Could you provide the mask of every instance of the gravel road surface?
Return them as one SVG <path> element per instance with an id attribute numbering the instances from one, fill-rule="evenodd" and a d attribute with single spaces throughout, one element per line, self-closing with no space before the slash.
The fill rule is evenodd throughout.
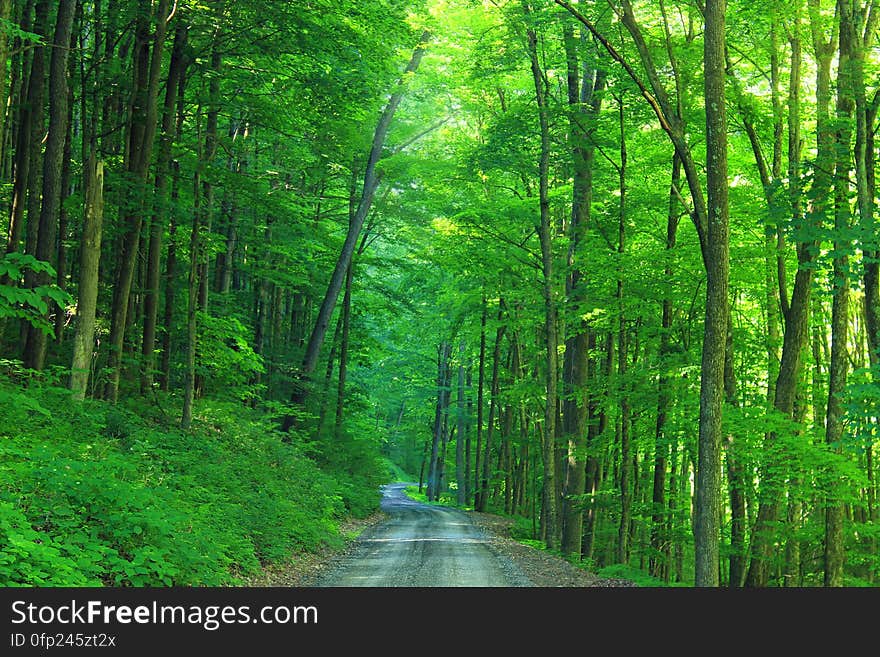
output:
<path id="1" fill-rule="evenodd" d="M 331 587 L 493 587 L 534 586 L 512 560 L 492 549 L 488 536 L 472 522 L 466 513 L 454 509 L 425 504 L 409 499 L 403 490 L 410 484 L 396 483 L 383 487 L 382 510 L 389 516 L 387 520 L 368 529 L 358 540 L 356 547 L 328 569 L 316 582 L 316 586 Z"/>

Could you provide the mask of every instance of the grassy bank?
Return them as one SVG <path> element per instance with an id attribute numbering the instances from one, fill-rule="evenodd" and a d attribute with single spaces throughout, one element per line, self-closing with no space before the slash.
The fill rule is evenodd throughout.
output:
<path id="1" fill-rule="evenodd" d="M 72 402 L 68 391 L 40 380 L 14 380 L 7 375 L 0 378 L 0 586 L 102 586 L 223 585 L 240 583 L 265 566 L 288 558 L 293 553 L 314 551 L 341 543 L 339 524 L 345 517 L 369 515 L 378 505 L 377 487 L 384 475 L 377 460 L 364 460 L 356 473 L 322 456 L 320 445 L 305 445 L 301 437 L 284 443 L 271 417 L 237 403 L 201 400 L 192 431 L 182 433 L 160 403 L 138 402 L 138 407 L 94 401 Z"/>

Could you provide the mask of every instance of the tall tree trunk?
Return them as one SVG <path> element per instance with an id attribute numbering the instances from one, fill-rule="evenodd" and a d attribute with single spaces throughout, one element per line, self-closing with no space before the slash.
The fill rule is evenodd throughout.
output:
<path id="1" fill-rule="evenodd" d="M 160 370 L 160 386 L 162 390 L 167 392 L 170 388 L 171 378 L 171 353 L 173 336 L 172 332 L 176 294 L 177 262 L 177 225 L 176 214 L 173 210 L 178 201 L 180 175 L 179 164 L 176 160 L 171 162 L 171 174 L 172 178 L 170 224 L 169 229 L 169 241 L 165 266 L 165 286 L 163 320 L 162 351 Z"/>
<path id="2" fill-rule="evenodd" d="M 600 359 L 595 357 L 588 361 L 589 372 L 588 377 L 592 382 L 592 390 L 589 397 L 588 444 L 593 445 L 607 431 L 607 398 L 608 392 L 607 383 L 610 379 L 614 361 L 614 342 L 609 335 L 606 340 L 604 348 L 604 357 Z M 593 559 L 596 535 L 600 517 L 600 509 L 597 497 L 603 483 L 604 472 L 603 468 L 604 462 L 601 455 L 591 454 L 587 458 L 585 494 L 589 497 L 584 520 L 584 534 L 582 546 L 582 558 L 589 560 Z M 597 338 L 595 330 L 588 334 L 588 353 L 594 353 L 597 349 Z"/>
<path id="3" fill-rule="evenodd" d="M 222 29 L 218 22 L 212 38 L 211 63 L 212 73 L 208 87 L 208 109 L 206 113 L 204 159 L 203 170 L 206 174 L 216 158 L 219 136 L 219 116 L 222 100 L 220 93 L 220 82 L 222 75 L 222 55 L 220 43 L 222 36 Z M 215 187 L 213 175 L 204 175 L 202 179 L 203 209 L 203 228 L 206 234 L 212 233 L 215 210 Z M 199 310 L 204 313 L 208 313 L 209 283 L 209 255 L 203 252 L 198 266 L 199 276 Z M 216 10 L 218 17 L 222 16 L 224 4 L 220 2 Z M 197 390 L 203 389 L 203 382 L 199 381 Z M 273 333 L 273 339 L 279 334 L 276 329 Z"/>
<path id="4" fill-rule="evenodd" d="M 730 510 L 730 555 L 728 575 L 728 588 L 741 588 L 745 574 L 745 547 L 747 523 L 745 492 L 745 470 L 742 463 L 741 450 L 734 437 L 731 433 L 726 438 L 726 460 Z M 733 358 L 733 326 L 732 317 L 728 316 L 727 344 L 724 368 L 725 400 L 730 407 L 738 407 L 737 388 Z"/>
<path id="5" fill-rule="evenodd" d="M 849 362 L 847 342 L 848 337 L 850 292 L 849 273 L 849 255 L 852 245 L 849 235 L 851 221 L 849 200 L 851 163 L 851 121 L 854 109 L 854 88 L 857 77 L 858 60 L 856 3 L 851 0 L 838 0 L 837 9 L 839 16 L 839 50 L 837 108 L 838 127 L 836 133 L 834 195 L 834 247 L 832 291 L 831 350 L 825 441 L 833 451 L 840 451 L 840 441 L 843 436 L 844 400 Z M 845 561 L 843 534 L 844 507 L 838 475 L 829 476 L 825 505 L 825 558 L 824 583 L 826 587 L 842 587 Z"/>
<path id="6" fill-rule="evenodd" d="M 38 260 L 52 262 L 55 258 L 59 216 L 62 197 L 62 175 L 64 148 L 68 129 L 68 58 L 76 0 L 59 0 L 58 11 L 51 53 L 49 85 L 49 122 L 43 166 L 41 205 L 35 256 Z M 31 325 L 24 357 L 24 366 L 38 371 L 44 367 L 47 344 L 47 333 Z M 42 272 L 36 276 L 36 285 L 45 285 L 50 282 L 47 272 Z M 37 217 L 29 216 L 29 221 L 34 221 Z"/>
<path id="7" fill-rule="evenodd" d="M 485 441 L 483 447 L 479 487 L 479 503 L 476 507 L 476 511 L 485 512 L 488 507 L 490 478 L 490 457 L 495 428 L 495 418 L 499 394 L 499 375 L 501 355 L 501 344 L 507 327 L 502 324 L 504 304 L 502 299 L 499 305 L 495 341 L 493 349 L 493 359 L 490 386 L 490 399 Z"/>
<path id="8" fill-rule="evenodd" d="M 667 460 L 671 445 L 666 426 L 670 396 L 669 356 L 670 352 L 670 334 L 672 326 L 672 299 L 664 298 L 662 303 L 661 329 L 659 350 L 660 372 L 658 379 L 658 394 L 655 430 L 655 452 L 652 497 L 652 521 L 651 538 L 652 556 L 649 561 L 651 574 L 662 578 L 668 576 L 670 553 L 670 537 L 665 529 L 668 522 L 665 495 Z M 669 203 L 667 212 L 666 249 L 666 265 L 664 271 L 664 280 L 671 281 L 673 272 L 671 264 L 672 254 L 675 247 L 680 216 L 678 209 L 678 199 L 681 167 L 678 158 L 674 154 L 673 159 Z"/>
<path id="9" fill-rule="evenodd" d="M 466 440 L 465 431 L 465 370 L 464 366 L 465 354 L 465 343 L 461 342 L 459 346 L 459 358 L 457 378 L 457 422 L 456 445 L 456 475 L 457 493 L 456 498 L 458 506 L 465 506 L 467 501 L 465 467 L 464 459 L 465 455 L 464 444 Z"/>
<path id="10" fill-rule="evenodd" d="M 44 109 L 45 95 L 45 62 L 47 46 L 36 46 L 33 54 L 28 89 L 28 102 L 31 106 L 30 135 L 28 143 L 29 173 L 27 181 L 26 203 L 27 223 L 25 233 L 25 253 L 36 256 L 39 234 L 40 197 L 42 185 L 42 149 L 41 144 L 45 131 Z M 39 0 L 35 5 L 34 22 L 35 33 L 45 36 L 47 42 L 49 35 L 48 18 L 49 10 L 48 3 L 43 0 Z M 25 322 L 21 328 L 21 351 L 23 355 L 28 353 L 29 347 L 27 343 L 32 336 L 31 325 Z M 31 273 L 25 273 L 24 285 L 29 288 L 36 286 L 36 276 Z"/>
<path id="11" fill-rule="evenodd" d="M 620 515 L 618 531 L 617 556 L 618 563 L 626 564 L 629 559 L 629 536 L 633 494 L 631 482 L 633 471 L 631 458 L 630 427 L 631 415 L 627 377 L 628 357 L 628 346 L 627 324 L 624 299 L 623 260 L 626 251 L 627 191 L 626 175 L 627 171 L 627 151 L 626 147 L 624 107 L 622 98 L 618 98 L 620 150 L 619 182 L 618 253 L 617 301 L 618 319 L 618 388 L 620 396 L 620 448 L 621 452 L 620 473 Z"/>
<path id="12" fill-rule="evenodd" d="M 503 508 L 504 515 L 511 515 L 512 491 L 512 480 L 513 456 L 511 446 L 514 423 L 514 408 L 512 404 L 506 404 L 502 416 L 501 447 L 498 460 L 499 465 L 499 469 L 503 474 L 502 484 L 504 497 Z M 515 347 L 512 348 L 515 354 Z"/>
<path id="13" fill-rule="evenodd" d="M 67 260 L 67 244 L 69 229 L 69 213 L 65 203 L 74 190 L 71 180 L 72 176 L 71 166 L 72 156 L 73 124 L 73 108 L 74 102 L 73 89 L 68 87 L 68 111 L 61 169 L 61 195 L 58 220 L 58 232 L 55 249 L 56 274 L 55 283 L 59 289 L 66 290 L 68 273 Z M 64 331 L 68 319 L 66 309 L 58 307 L 55 314 L 54 329 L 56 344 L 61 345 L 63 341 Z M 70 62 L 69 74 L 72 79 L 75 68 L 72 58 Z"/>
<path id="14" fill-rule="evenodd" d="M 6 118 L 6 107 L 8 95 L 8 88 L 7 65 L 9 53 L 8 35 L 4 29 L 0 35 L 0 151 L 5 148 L 7 127 Z M 11 17 L 13 3 L 12 0 L 0 0 L 0 21 L 9 21 Z M 2 160 L 2 153 L 0 153 L 0 160 Z"/>
<path id="15" fill-rule="evenodd" d="M 38 54 L 42 61 L 42 46 L 36 45 L 29 56 L 27 50 L 22 56 L 20 91 L 15 139 L 12 197 L 6 253 L 17 252 L 20 248 L 24 230 L 24 221 L 27 196 L 30 178 L 32 126 L 37 116 L 42 116 L 42 105 L 43 69 L 41 63 L 35 72 L 34 61 Z M 30 0 L 23 10 L 21 28 L 26 31 L 33 29 L 39 30 L 40 26 L 31 26 L 31 16 L 34 0 Z M 41 27 L 45 30 L 45 22 Z"/>
<path id="16" fill-rule="evenodd" d="M 146 182 L 157 125 L 157 99 L 170 0 L 159 0 L 155 16 L 156 28 L 151 40 L 149 30 L 151 15 L 149 0 L 141 0 L 138 10 L 134 64 L 134 77 L 128 130 L 126 170 L 138 189 L 132 206 L 126 209 L 122 222 L 123 237 L 115 282 L 111 317 L 110 350 L 110 376 L 105 393 L 106 398 L 115 403 L 118 396 L 131 290 L 138 259 L 143 220 Z M 154 44 L 150 52 L 150 40 Z"/>
<path id="17" fill-rule="evenodd" d="M 181 427 L 185 430 L 189 429 L 192 423 L 196 384 L 196 373 L 195 369 L 196 359 L 197 339 L 198 285 L 199 264 L 202 249 L 200 232 L 202 220 L 201 199 L 201 173 L 197 170 L 194 177 L 193 186 L 193 205 L 192 226 L 190 236 L 190 258 L 188 278 L 188 296 L 186 320 L 187 332 L 184 383 L 184 395 L 181 422 Z"/>
<path id="18" fill-rule="evenodd" d="M 540 221 L 537 228 L 541 246 L 541 262 L 543 278 L 543 293 L 545 312 L 545 330 L 546 368 L 545 384 L 546 392 L 543 431 L 543 447 L 544 467 L 542 514 L 543 537 L 549 550 L 557 547 L 557 517 L 555 445 L 556 439 L 558 357 L 557 316 L 556 294 L 554 288 L 553 255 L 553 241 L 549 197 L 549 171 L 550 149 L 549 114 L 547 106 L 547 94 L 544 84 L 544 76 L 538 56 L 536 31 L 531 26 L 527 30 L 527 42 L 539 119 L 541 144 L 539 162 L 539 195 Z M 531 12 L 528 2 L 523 1 L 524 13 L 529 19 Z"/>
<path id="19" fill-rule="evenodd" d="M 76 313 L 77 317 L 77 326 L 75 334 L 70 386 L 74 398 L 80 400 L 84 399 L 88 383 L 94 349 L 95 318 L 98 292 L 98 276 L 101 247 L 103 216 L 103 181 L 104 173 L 103 162 L 92 159 L 86 166 L 86 200 L 81 241 L 79 279 L 79 296 Z"/>
<path id="20" fill-rule="evenodd" d="M 588 381 L 587 352 L 589 324 L 581 318 L 580 307 L 586 300 L 586 287 L 583 283 L 579 252 L 591 214 L 595 147 L 589 133 L 601 110 L 602 94 L 605 84 L 605 73 L 584 67 L 583 83 L 579 79 L 580 75 L 576 41 L 573 28 L 569 25 L 564 26 L 564 44 L 566 53 L 569 124 L 569 141 L 574 171 L 571 218 L 568 229 L 569 239 L 568 265 L 570 269 L 566 284 L 568 310 L 576 316 L 573 335 L 566 340 L 563 369 L 564 392 L 563 427 L 565 438 L 568 442 L 562 515 L 562 550 L 564 554 L 580 555 L 582 546 L 584 506 L 581 500 L 585 491 L 588 406 L 585 389 Z"/>
<path id="21" fill-rule="evenodd" d="M 834 163 L 832 123 L 829 115 L 831 64 L 836 47 L 835 37 L 826 42 L 821 34 L 818 2 L 810 0 L 811 25 L 814 54 L 817 62 L 816 69 L 817 156 L 811 195 L 812 207 L 802 216 L 799 199 L 800 179 L 799 174 L 799 100 L 796 94 L 800 78 L 800 50 L 798 41 L 792 42 L 792 57 L 789 106 L 789 172 L 794 226 L 803 228 L 803 234 L 815 233 L 821 226 L 828 211 L 832 180 L 831 173 Z M 798 266 L 790 302 L 785 304 L 783 345 L 774 399 L 774 408 L 790 419 L 795 419 L 795 397 L 801 369 L 801 356 L 808 332 L 811 289 L 815 267 L 813 261 L 819 247 L 818 241 L 812 238 L 797 243 Z M 778 475 L 778 461 L 783 460 L 775 443 L 775 434 L 770 432 L 765 450 L 765 465 L 761 477 L 759 506 L 752 541 L 747 586 L 764 588 L 769 583 L 770 566 L 783 483 Z"/>
<path id="22" fill-rule="evenodd" d="M 160 385 L 163 391 L 169 391 L 171 380 L 171 355 L 173 340 L 174 312 L 176 293 L 177 265 L 177 215 L 175 211 L 179 201 L 180 177 L 180 166 L 178 160 L 171 160 L 170 165 L 171 187 L 169 213 L 169 242 L 167 252 L 165 274 L 165 286 L 163 320 L 162 351 L 160 370 Z M 184 92 L 187 84 L 187 76 L 182 73 L 178 81 L 176 120 L 174 135 L 180 135 L 186 115 L 185 96 Z"/>
<path id="23" fill-rule="evenodd" d="M 486 329 L 488 309 L 486 297 L 483 293 L 481 305 L 480 341 L 478 370 L 476 424 L 476 431 L 477 437 L 474 470 L 474 508 L 479 511 L 482 507 L 481 499 L 482 493 L 482 488 L 480 484 L 481 464 L 483 445 L 484 417 L 483 419 L 484 399 L 486 350 Z"/>
<path id="24" fill-rule="evenodd" d="M 707 159 L 707 193 L 708 219 L 706 268 L 707 272 L 706 310 L 701 370 L 699 447 L 696 479 L 695 524 L 695 585 L 704 587 L 719 585 L 719 507 L 723 396 L 724 392 L 724 354 L 726 349 L 729 306 L 728 298 L 729 252 L 727 154 L 727 126 L 724 82 L 726 77 L 725 54 L 725 22 L 726 0 L 707 0 L 705 7 L 704 57 Z"/>
<path id="25" fill-rule="evenodd" d="M 354 260 L 349 265 L 346 275 L 345 287 L 341 318 L 342 322 L 339 355 L 339 365 L 336 406 L 335 421 L 335 430 L 337 437 L 341 433 L 343 424 L 345 397 L 349 352 L 350 331 L 351 317 L 352 289 Z"/>
<path id="26" fill-rule="evenodd" d="M 219 82 L 221 74 L 222 60 L 219 43 L 222 26 L 220 19 L 224 11 L 224 3 L 220 2 L 215 10 L 218 19 L 213 34 L 210 63 L 212 74 L 208 89 L 208 107 L 205 120 L 204 143 L 199 145 L 197 169 L 194 179 L 194 189 L 193 225 L 190 247 L 190 272 L 188 281 L 190 297 L 187 316 L 187 362 L 182 419 L 182 425 L 187 429 L 192 418 L 192 407 L 194 399 L 200 397 L 204 384 L 203 377 L 195 371 L 195 357 L 197 349 L 197 325 L 199 312 L 207 313 L 207 297 L 208 255 L 205 248 L 202 233 L 210 233 L 214 206 L 214 184 L 208 173 L 216 155 L 218 138 L 218 120 L 221 100 Z M 196 120 L 198 126 L 198 115 L 203 108 L 199 107 Z M 197 139 L 202 136 L 197 126 Z"/>
<path id="27" fill-rule="evenodd" d="M 430 37 L 429 32 L 424 32 L 396 89 L 390 98 L 377 124 L 364 172 L 362 194 L 355 214 L 349 225 L 347 234 L 326 291 L 313 329 L 308 342 L 299 374 L 300 379 L 294 387 L 291 402 L 303 406 L 308 396 L 308 381 L 316 366 L 325 335 L 359 237 L 380 179 L 375 167 L 380 160 L 386 137 L 395 113 L 402 99 L 408 80 L 418 68 L 425 51 L 425 47 Z M 287 414 L 282 423 L 282 431 L 288 431 L 294 426 L 294 416 Z"/>
<path id="28" fill-rule="evenodd" d="M 877 5 L 873 1 L 870 5 L 870 12 L 864 19 L 866 23 L 856 50 L 854 90 L 857 118 L 855 158 L 860 235 L 860 247 L 862 251 L 862 277 L 864 293 L 863 313 L 868 355 L 868 365 L 875 385 L 880 385 L 880 237 L 876 220 L 874 202 L 876 190 L 875 169 L 875 124 L 880 103 L 880 95 L 876 95 L 869 106 L 866 96 L 865 57 L 871 50 L 876 29 Z M 874 446 L 870 437 L 864 443 L 867 484 L 865 493 L 866 509 L 866 522 L 875 522 L 875 500 L 873 454 Z M 869 541 L 869 551 L 877 553 L 878 540 L 872 537 Z M 875 568 L 867 574 L 868 581 L 874 583 Z"/>
<path id="29" fill-rule="evenodd" d="M 427 499 L 432 502 L 439 499 L 441 481 L 442 453 L 442 445 L 444 438 L 444 419 L 448 403 L 449 373 L 449 357 L 451 353 L 451 345 L 444 340 L 438 348 L 437 398 L 436 402 L 431 453 L 428 466 L 427 487 Z"/>
<path id="30" fill-rule="evenodd" d="M 160 287 L 162 240 L 165 227 L 164 218 L 172 214 L 168 208 L 167 191 L 171 160 L 171 148 L 176 136 L 176 120 L 175 111 L 180 83 L 185 68 L 184 51 L 187 35 L 187 26 L 181 22 L 176 28 L 165 93 L 154 189 L 154 211 L 150 224 L 147 260 L 147 276 L 144 303 L 144 318 L 142 342 L 142 356 L 141 393 L 144 394 L 152 387 L 156 365 L 155 351 Z"/>
<path id="31" fill-rule="evenodd" d="M 789 194 L 793 221 L 802 222 L 802 204 L 800 122 L 801 49 L 800 38 L 800 15 L 798 7 L 795 13 L 790 39 L 791 55 L 788 110 L 789 150 L 788 166 Z M 789 535 L 786 545 L 786 571 L 783 578 L 785 587 L 801 586 L 800 572 L 801 568 L 800 540 L 798 534 L 802 504 L 800 500 L 793 497 L 789 501 L 788 517 Z M 797 296 L 806 293 L 808 297 L 804 311 L 805 315 L 809 312 L 809 290 L 797 289 L 793 291 L 793 300 L 790 305 L 785 298 L 784 286 L 780 283 L 780 295 L 783 302 L 784 319 L 791 314 L 791 306 L 802 302 L 794 300 Z M 808 336 L 808 316 L 803 321 L 802 335 L 798 336 L 801 341 L 801 352 Z M 798 275 L 803 276 L 800 272 L 802 255 L 799 248 L 799 262 Z M 795 287 L 798 288 L 798 279 L 796 274 Z M 786 320 L 786 331 L 789 324 Z M 773 390 L 775 400 L 775 386 Z"/>

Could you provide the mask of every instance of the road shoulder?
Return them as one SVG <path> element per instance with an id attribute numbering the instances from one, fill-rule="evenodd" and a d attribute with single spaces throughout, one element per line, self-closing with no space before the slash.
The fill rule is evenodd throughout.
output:
<path id="1" fill-rule="evenodd" d="M 468 512 L 468 516 L 474 524 L 480 528 L 489 540 L 489 546 L 496 554 L 513 562 L 532 583 L 536 587 L 633 587 L 637 585 L 629 580 L 603 578 L 575 566 L 562 558 L 542 550 L 525 545 L 509 537 L 513 519 L 502 516 L 477 512 Z"/>

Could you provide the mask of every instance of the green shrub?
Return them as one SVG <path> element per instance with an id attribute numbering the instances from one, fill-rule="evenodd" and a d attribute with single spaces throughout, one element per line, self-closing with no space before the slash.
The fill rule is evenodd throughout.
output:
<path id="1" fill-rule="evenodd" d="M 0 586 L 150 586 L 231 584 L 266 563 L 287 558 L 291 553 L 339 543 L 338 521 L 346 512 L 368 513 L 378 502 L 372 475 L 342 468 L 340 461 L 330 474 L 300 452 L 295 443 L 286 444 L 265 416 L 236 402 L 200 402 L 193 431 L 185 433 L 157 422 L 146 424 L 137 408 L 109 407 L 102 402 L 73 403 L 67 390 L 43 384 L 35 377 L 26 389 L 0 381 Z M 360 466 L 369 465 L 368 449 Z"/>

